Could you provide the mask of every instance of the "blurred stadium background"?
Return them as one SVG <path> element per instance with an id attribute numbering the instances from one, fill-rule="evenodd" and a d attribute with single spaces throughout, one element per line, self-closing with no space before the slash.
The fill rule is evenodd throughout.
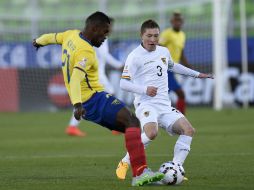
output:
<path id="1" fill-rule="evenodd" d="M 86 16 L 97 10 L 104 11 L 115 18 L 114 30 L 110 38 L 110 51 L 114 56 L 123 61 L 134 46 L 139 43 L 139 26 L 145 19 L 152 18 L 159 22 L 161 29 L 168 27 L 170 14 L 175 10 L 180 10 L 183 14 L 185 19 L 184 30 L 187 36 L 186 54 L 190 62 L 197 69 L 204 72 L 212 72 L 216 74 L 215 80 L 201 80 L 189 78 L 180 78 L 188 102 L 187 116 L 198 132 L 193 141 L 191 153 L 184 165 L 189 181 L 180 186 L 179 189 L 198 190 L 208 190 L 221 189 L 225 190 L 254 189 L 254 161 L 253 157 L 254 131 L 253 125 L 254 77 L 254 0 L 110 0 L 0 0 L 0 189 L 7 190 L 23 189 L 28 190 L 45 190 L 49 189 L 58 190 L 81 189 L 93 190 L 102 189 L 107 190 L 130 189 L 130 171 L 126 181 L 118 181 L 114 174 L 116 165 L 121 157 L 125 152 L 123 141 L 123 135 L 115 136 L 92 123 L 84 121 L 80 126 L 89 134 L 84 138 L 71 138 L 65 134 L 64 130 L 68 123 L 72 110 L 62 79 L 60 58 L 61 50 L 59 46 L 50 46 L 41 48 L 37 53 L 31 45 L 32 39 L 43 33 L 64 31 L 73 28 L 82 29 Z M 154 170 L 158 169 L 161 163 L 171 159 L 176 137 L 171 137 L 160 131 L 158 137 L 150 146 L 147 151 L 149 166 Z M 131 105 L 132 96 L 119 90 L 118 84 L 120 73 L 113 70 L 109 67 L 107 71 L 120 99 Z M 162 190 L 170 187 L 158 187 Z M 146 187 L 151 190 L 157 187 Z M 173 101 L 176 97 L 171 93 Z"/>
<path id="2" fill-rule="evenodd" d="M 170 14 L 175 10 L 180 10 L 183 14 L 185 19 L 184 30 L 187 36 L 187 40 L 185 52 L 191 64 L 197 69 L 203 72 L 212 72 L 217 76 L 215 80 L 198 80 L 190 78 L 181 79 L 188 105 L 199 105 L 212 106 L 216 109 L 220 109 L 226 106 L 237 107 L 243 105 L 253 105 L 254 99 L 254 80 L 253 76 L 254 66 L 254 0 L 243 0 L 195 0 L 191 1 L 181 0 L 176 1 L 168 0 L 131 0 L 127 1 L 117 0 L 77 0 L 73 1 L 63 0 L 0 0 L 0 83 L 1 87 L 0 94 L 0 111 L 22 111 L 45 110 L 55 111 L 63 108 L 70 107 L 69 99 L 62 82 L 60 57 L 61 51 L 60 46 L 49 46 L 36 52 L 31 45 L 31 40 L 43 33 L 58 32 L 73 28 L 82 29 L 86 16 L 99 9 L 106 12 L 115 19 L 114 31 L 110 37 L 110 51 L 117 58 L 124 62 L 127 55 L 139 41 L 139 26 L 145 19 L 152 18 L 159 22 L 161 29 L 168 27 Z M 108 75 L 117 90 L 118 86 L 120 73 L 108 68 Z M 133 97 L 129 94 L 124 93 L 118 89 L 116 96 L 130 105 Z M 247 20 L 241 18 L 241 2 L 245 2 L 245 10 L 243 14 Z M 243 39 L 241 34 L 248 34 Z M 172 94 L 173 103 L 176 97 Z M 248 71 L 246 65 L 247 61 Z"/>

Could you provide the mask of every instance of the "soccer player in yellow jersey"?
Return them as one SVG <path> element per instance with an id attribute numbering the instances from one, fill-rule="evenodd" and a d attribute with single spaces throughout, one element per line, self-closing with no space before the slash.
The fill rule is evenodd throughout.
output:
<path id="1" fill-rule="evenodd" d="M 104 91 L 103 86 L 99 83 L 98 68 L 98 64 L 93 46 L 98 47 L 103 43 L 109 33 L 110 21 L 108 16 L 101 12 L 95 12 L 86 19 L 85 27 L 82 31 L 76 30 L 68 30 L 64 32 L 45 34 L 34 40 L 33 45 L 37 48 L 47 45 L 54 44 L 58 44 L 62 46 L 62 68 L 65 84 L 72 103 L 74 107 L 74 115 L 77 120 L 83 119 L 91 121 L 111 130 L 116 130 L 125 133 L 125 140 L 126 148 L 130 155 L 130 160 L 133 174 L 132 185 L 135 186 L 141 186 L 145 184 L 161 180 L 164 176 L 164 174 L 157 172 L 153 172 L 147 168 L 144 146 L 141 141 L 141 137 L 140 122 L 126 107 L 121 101 Z"/>
<path id="2" fill-rule="evenodd" d="M 114 58 L 109 52 L 108 41 L 108 39 L 106 39 L 99 48 L 95 48 L 99 64 L 99 79 L 100 83 L 104 86 L 105 91 L 106 91 L 111 94 L 114 94 L 114 90 L 112 85 L 110 83 L 106 75 L 105 67 L 106 63 L 110 65 L 115 68 L 122 68 L 124 64 Z M 82 137 L 86 136 L 86 132 L 82 131 L 79 129 L 79 125 L 80 121 L 76 120 L 73 114 L 69 122 L 69 124 L 65 131 L 67 135 L 73 136 Z M 109 33 L 111 33 L 113 28 L 114 19 L 110 17 L 110 24 Z M 120 133 L 120 132 L 112 130 L 112 135 L 118 135 L 123 133 Z"/>
<path id="3" fill-rule="evenodd" d="M 182 31 L 183 19 L 183 18 L 180 12 L 174 12 L 172 16 L 170 21 L 172 26 L 172 28 L 168 28 L 163 31 L 160 35 L 160 37 L 159 41 L 160 45 L 167 47 L 171 53 L 172 58 L 174 62 L 183 64 L 185 66 L 189 68 L 192 68 L 190 64 L 188 62 L 186 56 L 185 58 L 184 50 L 186 37 L 184 32 Z M 185 100 L 185 96 L 184 92 L 181 87 L 178 83 L 173 73 L 172 72 L 168 72 L 168 77 L 169 91 L 173 91 L 177 94 L 178 98 L 176 105 L 176 108 L 184 114 L 185 114 L 186 105 Z"/>

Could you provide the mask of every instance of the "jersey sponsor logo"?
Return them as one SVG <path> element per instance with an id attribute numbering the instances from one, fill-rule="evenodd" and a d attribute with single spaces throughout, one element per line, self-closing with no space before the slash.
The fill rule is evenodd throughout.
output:
<path id="1" fill-rule="evenodd" d="M 151 112 L 147 111 L 145 113 L 144 111 L 144 116 L 147 117 L 148 117 L 150 113 Z"/>
<path id="2" fill-rule="evenodd" d="M 115 105 L 121 104 L 120 103 L 120 101 L 118 99 L 116 99 L 110 104 Z"/>
<path id="3" fill-rule="evenodd" d="M 83 58 L 85 59 L 81 59 L 83 60 L 78 63 L 83 67 L 85 67 L 86 66 L 87 58 Z"/>
<path id="4" fill-rule="evenodd" d="M 161 58 L 162 62 L 166 65 L 167 63 L 166 62 L 166 58 Z"/>
<path id="5" fill-rule="evenodd" d="M 155 62 L 156 61 L 147 61 L 149 62 L 145 62 L 144 65 Z"/>

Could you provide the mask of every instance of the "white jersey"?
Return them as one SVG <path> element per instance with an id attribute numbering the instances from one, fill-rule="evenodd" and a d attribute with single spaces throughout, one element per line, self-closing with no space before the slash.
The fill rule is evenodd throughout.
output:
<path id="1" fill-rule="evenodd" d="M 168 95 L 168 77 L 167 72 L 169 67 L 172 67 L 173 62 L 170 54 L 167 48 L 159 46 L 157 46 L 155 51 L 149 52 L 140 45 L 131 52 L 127 58 L 122 76 L 122 78 L 131 80 L 134 85 L 136 84 L 140 86 L 145 87 L 145 91 L 148 86 L 153 86 L 158 88 L 156 96 L 152 97 L 148 96 L 145 92 L 140 94 L 141 93 L 134 93 L 135 98 L 134 103 L 135 108 L 141 103 L 145 102 L 158 103 L 165 104 L 171 106 L 171 102 Z"/>

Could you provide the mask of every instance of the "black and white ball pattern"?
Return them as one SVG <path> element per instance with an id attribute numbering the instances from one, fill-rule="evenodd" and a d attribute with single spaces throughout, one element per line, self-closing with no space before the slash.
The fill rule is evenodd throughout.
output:
<path id="1" fill-rule="evenodd" d="M 170 161 L 163 163 L 160 167 L 159 171 L 166 175 L 164 177 L 162 180 L 162 183 L 168 185 L 174 185 L 179 184 L 183 181 L 185 173 L 183 166 L 179 164 L 175 164 L 174 162 Z"/>

